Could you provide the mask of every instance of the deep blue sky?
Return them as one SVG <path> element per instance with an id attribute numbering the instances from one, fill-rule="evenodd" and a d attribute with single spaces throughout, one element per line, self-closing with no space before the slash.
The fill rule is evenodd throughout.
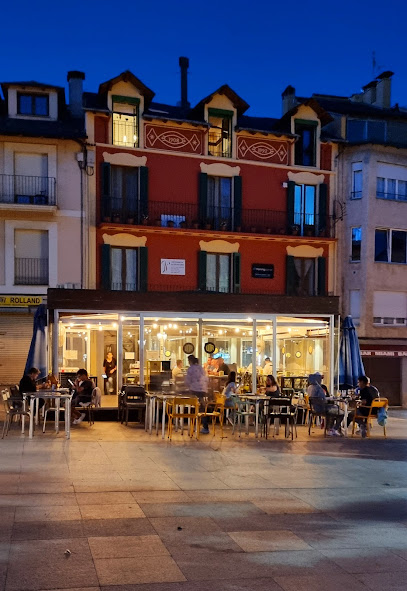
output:
<path id="1" fill-rule="evenodd" d="M 138 0 L 126 3 L 107 0 L 37 1 L 20 0 L 9 4 L 7 14 L 3 13 L 0 41 L 0 81 L 35 80 L 65 85 L 67 70 L 78 69 L 86 73 L 85 90 L 96 91 L 100 83 L 128 68 L 156 93 L 155 101 L 175 104 L 179 99 L 179 79 L 178 56 L 183 55 L 190 57 L 189 98 L 193 104 L 226 82 L 251 105 L 250 115 L 280 116 L 282 90 L 291 83 L 302 97 L 315 92 L 350 95 L 372 79 L 372 51 L 376 51 L 376 59 L 380 70 L 390 69 L 396 73 L 393 79 L 393 101 L 407 106 L 407 45 L 406 38 L 407 4 L 404 0 L 388 0 L 376 8 L 377 0 L 318 0 L 278 2 L 271 0 L 208 0 L 204 3 L 197 0 Z"/>

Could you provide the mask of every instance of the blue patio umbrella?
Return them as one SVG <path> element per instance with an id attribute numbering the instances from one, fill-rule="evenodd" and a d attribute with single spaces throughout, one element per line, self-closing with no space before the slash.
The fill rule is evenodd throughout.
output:
<path id="1" fill-rule="evenodd" d="M 40 378 L 46 377 L 47 365 L 47 338 L 46 334 L 47 318 L 47 309 L 45 305 L 41 303 L 38 307 L 34 317 L 33 334 L 25 368 L 25 373 L 27 373 L 31 367 L 37 367 L 40 371 Z"/>
<path id="2" fill-rule="evenodd" d="M 346 390 L 356 388 L 359 376 L 364 374 L 364 368 L 361 356 L 359 343 L 355 327 L 351 316 L 347 316 L 343 321 L 339 355 L 339 390 Z"/>

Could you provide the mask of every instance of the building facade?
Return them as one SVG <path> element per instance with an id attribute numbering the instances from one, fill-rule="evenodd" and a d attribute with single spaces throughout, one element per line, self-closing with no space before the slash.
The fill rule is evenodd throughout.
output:
<path id="1" fill-rule="evenodd" d="M 82 105 L 75 100 L 78 95 L 81 99 L 82 73 L 72 72 L 68 75 L 71 102 L 66 102 L 64 88 L 35 82 L 1 83 L 3 97 L 0 101 L 0 345 L 2 352 L 0 366 L 0 384 L 18 383 L 23 373 L 33 329 L 33 314 L 39 303 L 46 303 L 47 289 L 51 287 L 84 287 L 84 273 L 81 267 L 82 253 L 82 238 L 86 233 L 82 212 L 84 212 L 83 173 L 80 166 L 86 147 Z"/>

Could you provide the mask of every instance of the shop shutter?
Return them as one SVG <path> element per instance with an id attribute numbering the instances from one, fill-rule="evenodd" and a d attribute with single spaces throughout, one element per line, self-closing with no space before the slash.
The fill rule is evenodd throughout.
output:
<path id="1" fill-rule="evenodd" d="M 101 248 L 101 284 L 103 289 L 110 290 L 111 286 L 111 260 L 110 245 L 104 243 Z"/>
<path id="2" fill-rule="evenodd" d="M 233 293 L 240 293 L 241 289 L 241 257 L 240 253 L 233 253 L 232 257 L 233 267 L 233 290 L 232 288 Z"/>
<path id="3" fill-rule="evenodd" d="M 325 296 L 326 294 L 326 258 L 324 257 L 318 257 L 317 261 L 318 267 L 318 295 L 321 296 Z"/>
<path id="4" fill-rule="evenodd" d="M 140 247 L 139 250 L 139 292 L 147 292 L 148 288 L 148 247 Z"/>
<path id="5" fill-rule="evenodd" d="M 233 229 L 241 227 L 242 221 L 242 176 L 234 176 L 234 192 L 233 199 L 234 197 L 233 206 L 234 216 L 233 225 Z"/>
<path id="6" fill-rule="evenodd" d="M 294 212 L 295 190 L 295 182 L 291 181 L 288 182 L 287 195 L 287 222 L 289 227 L 292 227 L 294 224 Z"/>
<path id="7" fill-rule="evenodd" d="M 111 167 L 110 163 L 103 162 L 101 166 L 102 193 L 102 217 L 110 217 L 112 213 L 111 196 Z"/>
<path id="8" fill-rule="evenodd" d="M 327 226 L 327 188 L 328 190 L 327 184 L 323 183 L 319 185 L 318 210 L 318 225 L 319 235 L 325 234 Z"/>
<path id="9" fill-rule="evenodd" d="M 0 316 L 0 384 L 5 385 L 13 385 L 18 384 L 23 375 L 32 337 L 33 329 L 33 315 L 29 314 L 2 314 Z"/>
<path id="10" fill-rule="evenodd" d="M 200 223 L 204 223 L 207 217 L 207 208 L 208 186 L 208 175 L 205 173 L 199 173 L 199 211 Z"/>
<path id="11" fill-rule="evenodd" d="M 297 274 L 295 267 L 294 257 L 287 255 L 286 260 L 286 294 L 292 296 L 296 295 L 296 288 L 295 290 Z"/>
<path id="12" fill-rule="evenodd" d="M 206 275 L 207 273 L 207 251 L 199 251 L 198 254 L 198 289 L 202 291 L 206 291 L 207 287 Z"/>
<path id="13" fill-rule="evenodd" d="M 140 203 L 140 214 L 141 218 L 149 217 L 148 216 L 148 167 L 142 166 L 139 169 L 140 179 L 139 177 L 140 187 L 139 201 Z"/>

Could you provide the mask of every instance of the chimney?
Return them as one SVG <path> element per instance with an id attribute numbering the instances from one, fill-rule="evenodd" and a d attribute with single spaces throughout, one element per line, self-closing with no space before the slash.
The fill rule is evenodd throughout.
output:
<path id="1" fill-rule="evenodd" d="M 376 99 L 376 91 L 377 81 L 375 80 L 362 87 L 363 93 L 362 98 L 362 102 L 366 104 L 372 105 L 375 103 Z"/>
<path id="2" fill-rule="evenodd" d="M 282 114 L 284 115 L 289 111 L 296 106 L 297 103 L 295 95 L 295 88 L 290 85 L 285 88 L 282 94 Z"/>
<path id="3" fill-rule="evenodd" d="M 67 76 L 67 80 L 69 85 L 69 109 L 73 117 L 83 117 L 83 81 L 85 78 L 85 73 L 78 71 L 69 71 Z"/>
<path id="4" fill-rule="evenodd" d="M 189 64 L 189 58 L 185 57 L 179 57 L 179 63 L 181 71 L 181 98 L 180 105 L 182 109 L 186 110 L 190 107 L 190 103 L 188 101 L 188 80 L 187 80 Z"/>
<path id="5" fill-rule="evenodd" d="M 376 100 L 373 104 L 378 107 L 387 108 L 391 108 L 391 79 L 394 73 L 390 71 L 385 71 L 377 77 Z"/>

